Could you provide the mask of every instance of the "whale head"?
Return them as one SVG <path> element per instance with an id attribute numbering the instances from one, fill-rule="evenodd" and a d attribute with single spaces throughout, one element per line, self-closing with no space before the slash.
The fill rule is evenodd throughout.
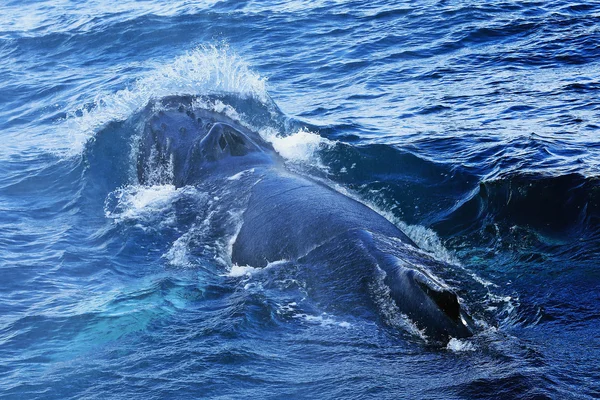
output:
<path id="1" fill-rule="evenodd" d="M 206 110 L 195 110 L 181 106 L 175 109 L 155 111 L 145 122 L 139 146 L 137 165 L 138 178 L 141 184 L 173 184 L 178 187 L 196 183 L 209 173 L 233 174 L 244 169 L 249 165 L 255 166 L 272 162 L 275 153 L 271 145 L 258 134 L 242 126 L 226 116 Z"/>

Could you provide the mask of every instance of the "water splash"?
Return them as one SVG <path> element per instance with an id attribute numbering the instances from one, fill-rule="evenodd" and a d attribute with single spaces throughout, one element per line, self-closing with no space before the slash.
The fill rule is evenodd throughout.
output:
<path id="1" fill-rule="evenodd" d="M 317 153 L 321 150 L 333 147 L 336 142 L 323 137 L 318 134 L 305 129 L 301 129 L 285 136 L 279 134 L 271 128 L 260 129 L 261 136 L 271 143 L 276 151 L 287 160 L 295 163 L 314 164 L 318 167 L 326 169 Z"/>
<path id="2" fill-rule="evenodd" d="M 183 197 L 198 198 L 205 196 L 195 188 L 187 186 L 179 189 L 172 185 L 156 185 L 147 187 L 141 186 L 129 186 L 117 189 L 108 196 L 106 200 L 104 209 L 106 217 L 112 219 L 117 223 L 128 221 L 133 221 L 142 222 L 148 224 L 158 219 L 161 224 L 167 224 L 170 220 L 163 217 L 171 210 L 174 202 Z"/>
<path id="3" fill-rule="evenodd" d="M 475 351 L 476 349 L 475 345 L 472 343 L 466 340 L 462 340 L 454 338 L 451 338 L 446 347 L 447 350 L 454 352 L 460 352 Z"/>
<path id="4" fill-rule="evenodd" d="M 177 58 L 170 64 L 159 66 L 143 77 L 134 82 L 132 86 L 110 94 L 99 94 L 89 106 L 84 106 L 69 113 L 56 130 L 67 132 L 66 148 L 54 149 L 56 153 L 68 156 L 80 154 L 88 141 L 93 138 L 100 128 L 110 122 L 124 120 L 145 106 L 153 99 L 174 95 L 195 95 L 232 94 L 241 98 L 253 98 L 265 104 L 269 100 L 266 88 L 266 80 L 251 70 L 246 62 L 226 47 L 202 46 Z"/>

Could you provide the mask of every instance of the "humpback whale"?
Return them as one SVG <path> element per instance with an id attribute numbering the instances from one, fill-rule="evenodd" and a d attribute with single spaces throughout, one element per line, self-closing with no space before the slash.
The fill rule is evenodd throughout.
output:
<path id="1" fill-rule="evenodd" d="M 427 337 L 439 342 L 446 342 L 453 338 L 464 338 L 472 335 L 472 323 L 454 290 L 434 274 L 427 266 L 434 264 L 433 260 L 393 223 L 362 203 L 335 190 L 317 179 L 294 172 L 287 168 L 283 159 L 260 134 L 217 112 L 192 107 L 192 100 L 184 98 L 162 99 L 158 112 L 153 106 L 146 109 L 152 114 L 143 121 L 143 133 L 139 142 L 138 163 L 138 179 L 143 184 L 149 180 L 149 164 L 170 165 L 172 182 L 177 188 L 208 181 L 218 182 L 249 170 L 256 178 L 247 190 L 248 194 L 239 230 L 231 246 L 231 263 L 261 268 L 276 260 L 293 260 L 301 263 L 344 273 L 344 267 L 362 268 L 380 273 L 398 310 L 409 318 Z"/>

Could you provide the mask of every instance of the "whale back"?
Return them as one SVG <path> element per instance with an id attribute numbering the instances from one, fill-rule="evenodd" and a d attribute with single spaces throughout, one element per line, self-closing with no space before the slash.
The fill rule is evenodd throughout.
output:
<path id="1" fill-rule="evenodd" d="M 263 268 L 269 262 L 284 259 L 295 259 L 334 237 L 352 229 L 362 229 L 379 233 L 398 238 L 407 243 L 414 244 L 404 233 L 386 219 L 365 205 L 342 194 L 312 179 L 289 173 L 276 168 L 264 172 L 261 180 L 252 189 L 252 193 L 246 210 L 243 217 L 243 223 L 232 250 L 232 260 L 241 265 L 250 265 Z"/>
<path id="2" fill-rule="evenodd" d="M 264 267 L 273 261 L 286 260 L 307 263 L 311 269 L 321 266 L 324 271 L 338 271 L 343 275 L 353 270 L 364 269 L 362 276 L 377 276 L 380 270 L 385 276 L 384 283 L 400 312 L 408 316 L 431 337 L 444 341 L 452 337 L 467 337 L 471 332 L 464 322 L 463 314 L 456 294 L 421 266 L 427 258 L 405 234 L 387 219 L 365 205 L 314 179 L 289 171 L 271 145 L 254 132 L 223 116 L 204 110 L 194 111 L 180 107 L 155 112 L 145 125 L 140 144 L 138 162 L 138 176 L 141 184 L 173 184 L 177 187 L 193 184 L 202 186 L 207 190 L 215 192 L 234 181 L 239 185 L 237 194 L 224 189 L 222 199 L 230 206 L 241 199 L 240 208 L 244 209 L 239 230 L 232 243 L 231 260 L 234 264 Z M 232 179 L 243 171 L 251 171 L 246 180 Z"/>
<path id="3" fill-rule="evenodd" d="M 352 229 L 320 245 L 298 260 L 301 264 L 314 271 L 312 285 L 326 288 L 335 291 L 338 299 L 334 307 L 346 306 L 360 313 L 360 308 L 351 300 L 344 304 L 344 291 L 352 287 L 353 293 L 368 292 L 374 303 L 379 303 L 379 308 L 387 310 L 391 303 L 398 313 L 406 315 L 427 338 L 438 342 L 447 343 L 450 338 L 462 338 L 472 336 L 470 317 L 462 310 L 457 294 L 434 275 L 432 270 L 443 266 L 421 254 L 411 245 L 360 229 Z"/>

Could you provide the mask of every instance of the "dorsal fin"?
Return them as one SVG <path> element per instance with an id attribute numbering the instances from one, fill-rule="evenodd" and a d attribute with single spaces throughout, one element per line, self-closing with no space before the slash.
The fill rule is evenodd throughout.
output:
<path id="1" fill-rule="evenodd" d="M 443 287 L 428 277 L 426 279 L 424 275 L 420 275 L 415 274 L 415 280 L 426 294 L 433 300 L 444 313 L 454 321 L 458 321 L 460 317 L 460 305 L 456 293 L 447 288 Z"/>

